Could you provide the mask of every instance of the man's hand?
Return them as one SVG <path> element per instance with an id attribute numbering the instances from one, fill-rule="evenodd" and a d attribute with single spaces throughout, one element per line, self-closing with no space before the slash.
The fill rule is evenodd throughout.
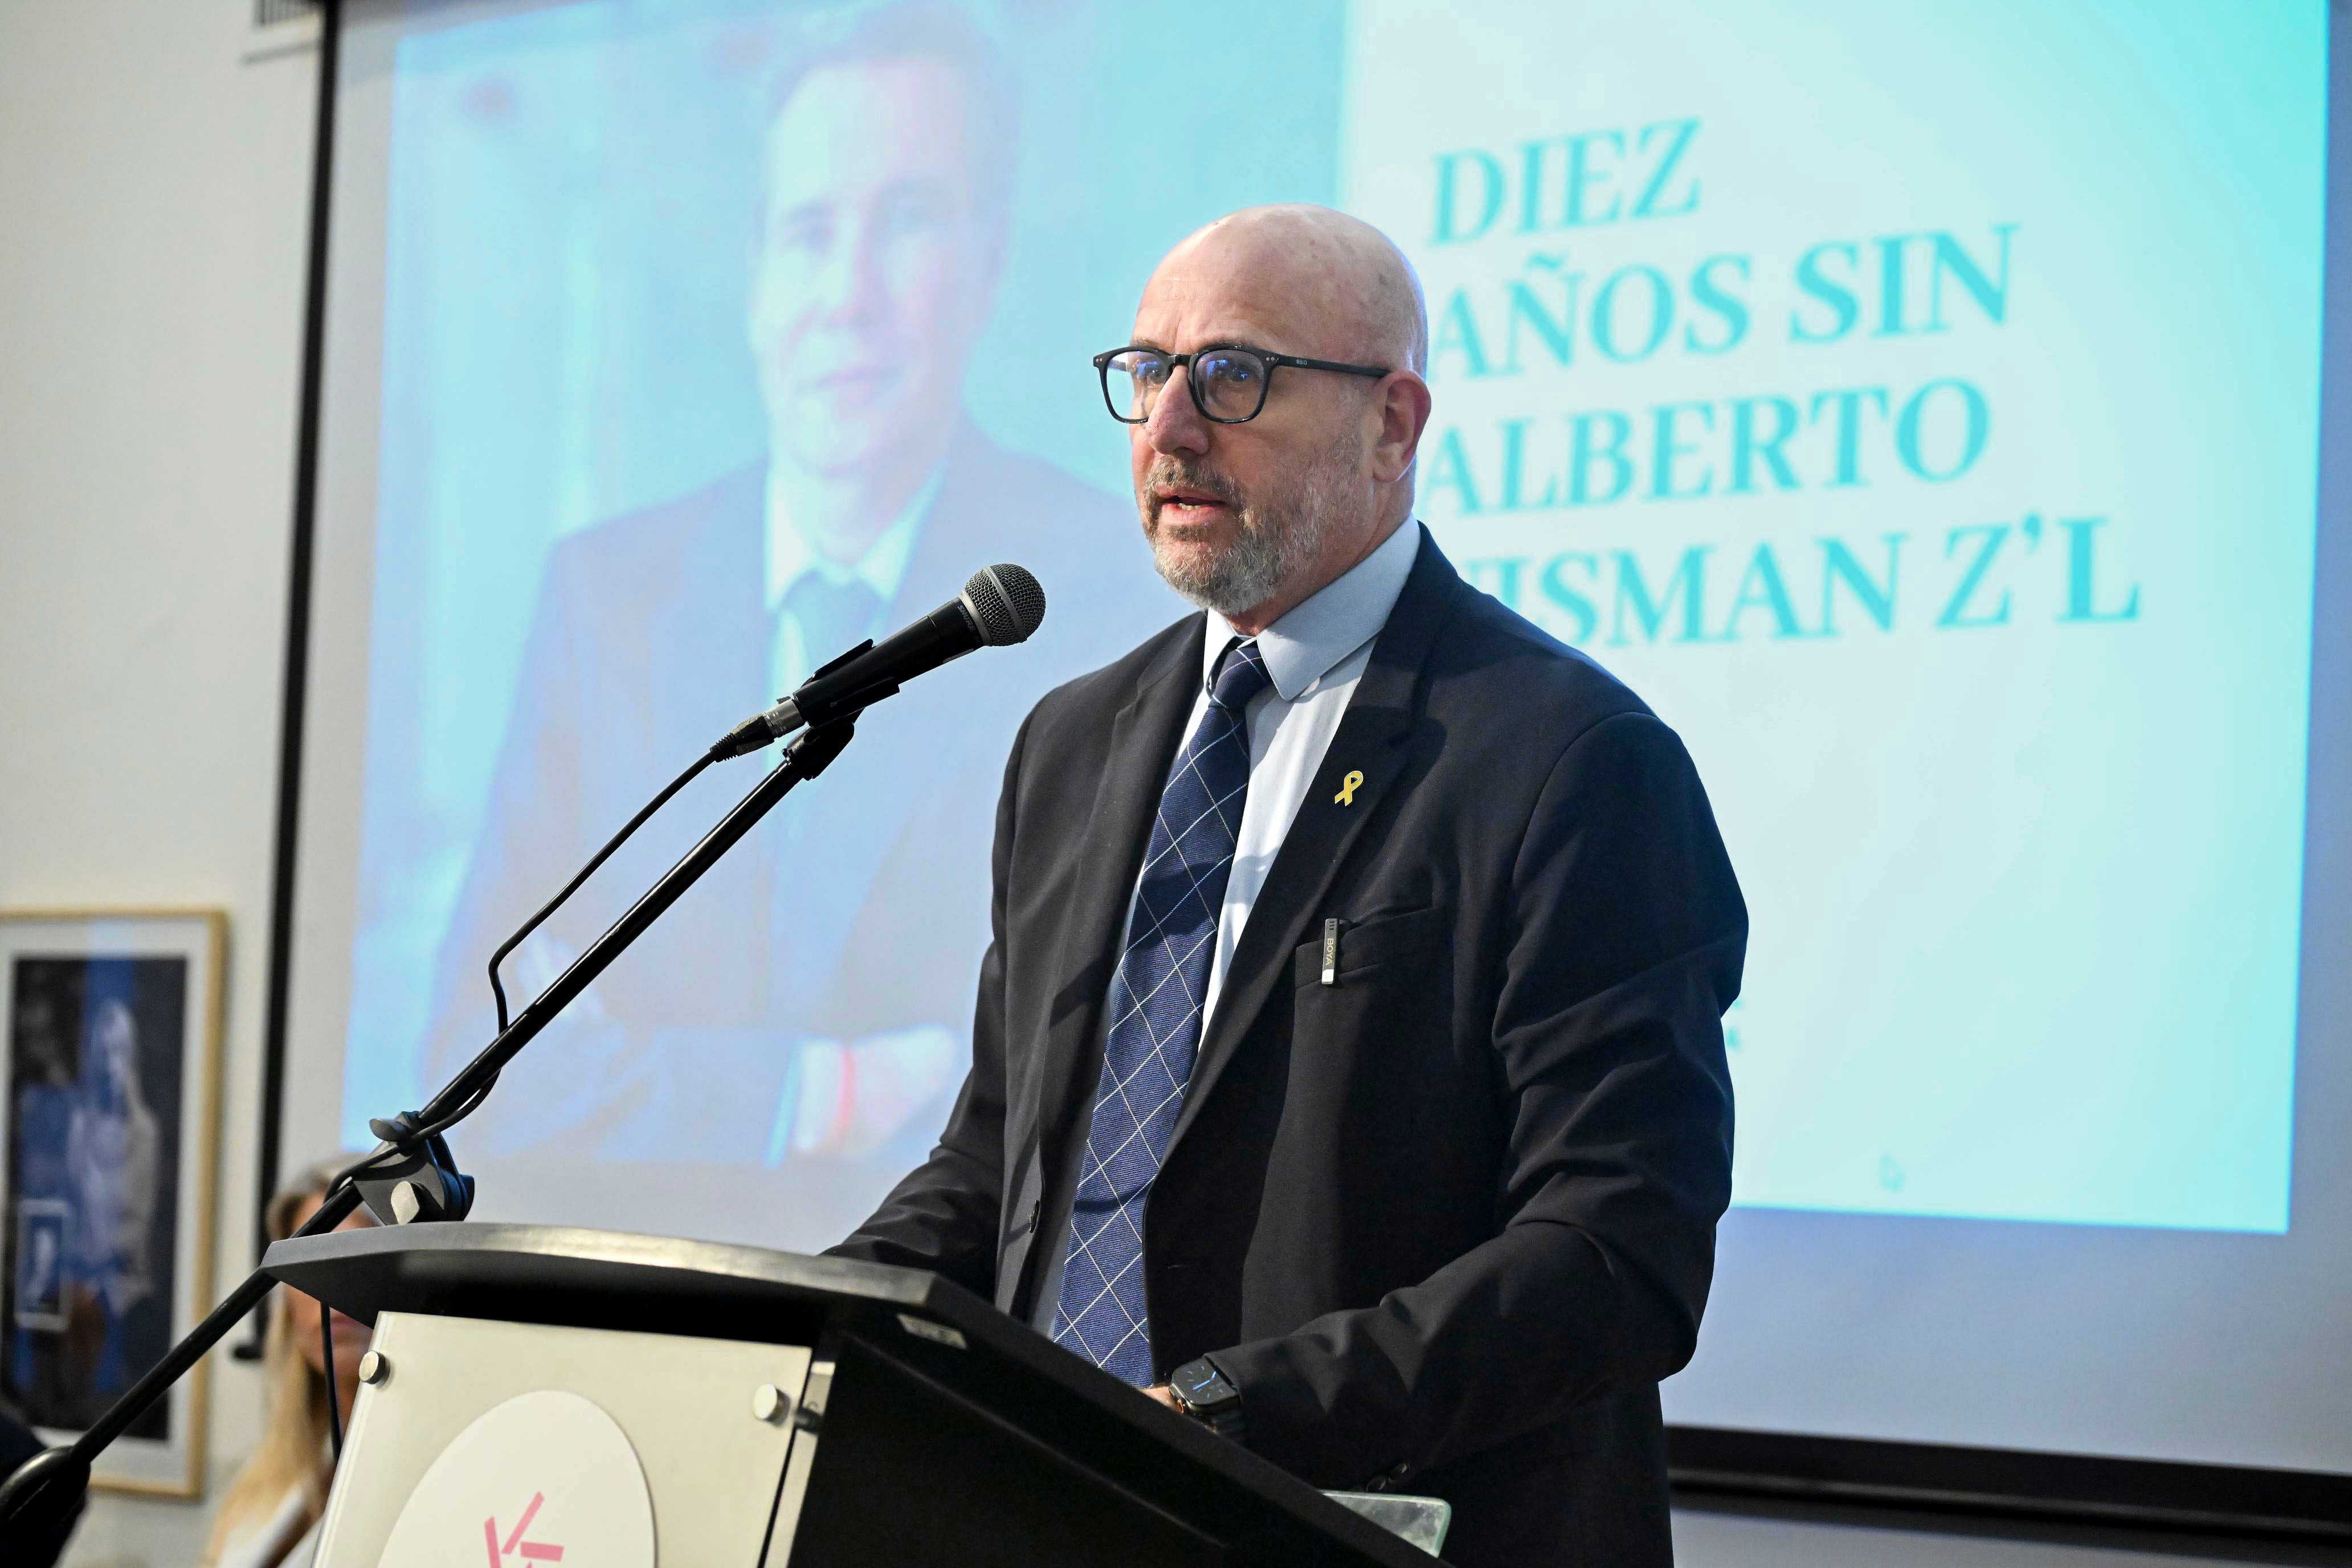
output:
<path id="1" fill-rule="evenodd" d="M 1140 1392 L 1179 1414 L 1184 1414 L 1183 1408 L 1177 1401 L 1171 1390 L 1167 1384 L 1149 1386 Z"/>

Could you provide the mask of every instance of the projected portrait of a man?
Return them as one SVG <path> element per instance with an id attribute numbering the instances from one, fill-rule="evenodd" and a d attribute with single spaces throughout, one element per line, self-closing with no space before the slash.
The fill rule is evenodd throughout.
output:
<path id="1" fill-rule="evenodd" d="M 953 5 L 916 3 L 819 17 L 788 42 L 767 96 L 743 328 L 765 416 L 766 456 L 691 495 L 572 533 L 550 556 L 492 795 L 442 955 L 430 1073 L 446 1077 L 493 1032 L 481 966 L 486 955 L 662 784 L 743 714 L 745 693 L 786 693 L 820 665 L 952 597 L 971 570 L 994 561 L 1031 564 L 1045 582 L 1052 609 L 1028 648 L 908 688 L 820 781 L 792 797 L 519 1061 L 468 1131 L 484 1152 L 796 1168 L 821 1189 L 829 1164 L 858 1193 L 920 1152 L 965 1068 L 971 973 L 985 943 L 987 852 L 1004 746 L 1045 687 L 1104 660 L 1178 607 L 1129 553 L 1102 547 L 1134 527 L 1127 502 L 998 447 L 981 429 L 992 400 L 1023 400 L 1032 390 L 975 359 L 1005 250 L 1016 148 L 1013 74 L 987 36 Z M 544 984 L 612 917 L 593 889 L 643 886 L 681 846 L 652 831 L 514 958 L 524 995 Z"/>
<path id="2" fill-rule="evenodd" d="M 1000 84 L 935 51 L 914 26 L 929 6 L 869 21 L 856 41 L 797 63 L 778 82 L 763 149 L 764 184 L 746 325 L 768 418 L 771 535 L 772 580 L 797 559 L 859 569 L 893 526 L 915 523 L 916 504 L 959 433 L 959 402 L 968 359 L 990 310 L 1009 216 L 1011 106 Z"/>

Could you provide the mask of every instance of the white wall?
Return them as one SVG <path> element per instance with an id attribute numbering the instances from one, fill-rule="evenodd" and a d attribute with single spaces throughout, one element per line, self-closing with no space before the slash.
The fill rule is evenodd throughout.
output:
<path id="1" fill-rule="evenodd" d="M 0 906 L 207 903 L 230 911 L 231 936 L 216 1276 L 226 1281 L 247 1269 L 271 863 L 278 703 L 298 392 L 315 52 L 247 60 L 252 0 L 0 0 Z M 202 1541 L 204 1505 L 107 1499 L 96 1503 L 70 1557 L 77 1563 L 193 1563 Z M 216 1355 L 209 1441 L 216 1491 L 258 1426 L 256 1373 Z"/>
<path id="2" fill-rule="evenodd" d="M 226 1283 L 247 1269 L 258 1089 L 316 54 L 301 49 L 255 56 L 248 0 L 0 0 L 0 906 L 190 903 L 224 905 L 233 920 L 217 1276 Z M 1682 1560 L 1706 1568 L 1844 1563 L 1949 1568 L 2151 1568 L 2186 1559 L 1955 1535 L 1686 1511 L 1676 1521 Z M 165 1568 L 195 1561 L 205 1506 L 100 1498 L 68 1557 L 78 1567 Z M 257 1378 L 222 1356 L 215 1364 L 210 1446 L 215 1495 L 257 1429 Z"/>

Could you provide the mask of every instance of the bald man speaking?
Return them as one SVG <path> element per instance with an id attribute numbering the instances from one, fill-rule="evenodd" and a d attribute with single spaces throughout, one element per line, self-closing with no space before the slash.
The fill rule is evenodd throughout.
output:
<path id="1" fill-rule="evenodd" d="M 1128 344 L 1096 358 L 1109 414 L 1127 426 L 1140 523 L 1161 576 L 1202 609 L 1039 702 L 1014 741 L 996 818 L 992 942 L 981 970 L 972 1068 L 937 1149 L 839 1253 L 934 1270 L 990 1297 L 1074 1352 L 1318 1486 L 1435 1494 L 1455 1507 L 1447 1559 L 1465 1565 L 1671 1562 L 1659 1383 L 1692 1354 L 1729 1185 L 1733 1109 L 1719 1022 L 1740 982 L 1746 911 L 1700 783 L 1679 739 L 1619 681 L 1464 582 L 1412 514 L 1414 456 L 1430 412 L 1426 316 L 1409 264 L 1378 231 L 1328 209 L 1281 206 L 1234 214 L 1184 240 L 1150 278 Z"/>

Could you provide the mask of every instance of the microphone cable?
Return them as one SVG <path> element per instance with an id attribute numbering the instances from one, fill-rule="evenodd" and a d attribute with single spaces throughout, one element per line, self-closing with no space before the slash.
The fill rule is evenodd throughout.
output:
<path id="1" fill-rule="evenodd" d="M 320 1302 L 323 1374 L 325 1379 L 332 1456 L 335 1465 L 339 1469 L 343 1449 L 343 1429 L 335 1363 L 332 1321 L 335 1310 L 323 1301 Z"/>
<path id="2" fill-rule="evenodd" d="M 496 950 L 488 962 L 488 973 L 495 1002 L 498 1030 L 502 1034 L 509 1026 L 508 1001 L 499 975 L 501 961 L 546 921 L 648 819 L 716 759 L 712 753 L 705 752 L 654 797 L 594 854 L 572 879 Z M 480 1095 L 460 1113 L 439 1130 L 443 1131 L 478 1103 Z M 482 1092 L 486 1095 L 490 1085 L 486 1084 Z"/>
<path id="3" fill-rule="evenodd" d="M 502 960 L 552 915 L 636 830 L 716 759 L 706 752 L 666 786 L 599 849 L 577 874 L 553 897 L 502 943 L 490 957 L 488 969 L 500 1034 L 509 1026 L 508 1001 L 499 973 Z M 405 1136 L 385 1143 L 344 1169 L 329 1184 L 328 1193 L 354 1183 L 380 1162 L 404 1153 L 408 1148 L 446 1132 L 477 1110 L 495 1088 L 499 1078 L 494 1074 L 459 1106 L 441 1120 L 415 1129 L 389 1129 L 372 1123 L 381 1137 L 384 1131 L 404 1131 Z M 332 1308 L 321 1303 L 320 1333 L 331 1450 L 339 1465 L 344 1438 L 333 1350 Z"/>

